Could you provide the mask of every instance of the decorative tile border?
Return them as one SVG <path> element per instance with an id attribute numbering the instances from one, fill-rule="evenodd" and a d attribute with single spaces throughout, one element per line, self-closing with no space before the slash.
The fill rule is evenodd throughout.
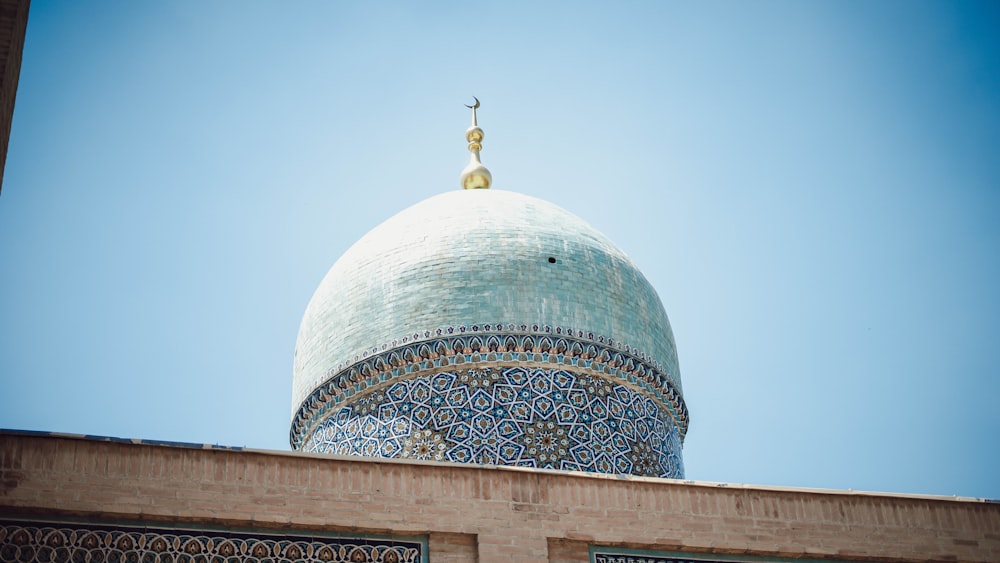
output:
<path id="1" fill-rule="evenodd" d="M 680 440 L 675 423 L 659 402 L 605 378 L 566 370 L 519 367 L 476 367 L 451 370 L 395 382 L 349 402 L 316 426 L 305 441 L 303 451 L 388 458 L 404 458 L 674 478 L 683 478 Z"/>
<path id="2" fill-rule="evenodd" d="M 125 562 L 148 563 L 167 561 L 181 563 L 210 561 L 252 563 L 426 563 L 426 547 L 424 542 L 360 537 L 335 537 L 244 533 L 207 530 L 197 530 L 59 523 L 17 522 L 0 520 L 0 561 L 26 563 L 77 561 Z"/>
<path id="3" fill-rule="evenodd" d="M 455 335 L 496 333 L 506 335 L 523 334 L 538 335 L 542 336 L 549 335 L 573 337 L 601 344 L 633 354 L 643 361 L 651 364 L 658 370 L 663 371 L 662 367 L 655 360 L 636 349 L 631 348 L 628 344 L 617 343 L 612 339 L 593 333 L 566 327 L 554 327 L 544 324 L 531 324 L 498 323 L 492 324 L 484 324 L 460 325 L 456 327 L 451 326 L 418 332 L 398 338 L 355 355 L 353 361 L 348 363 L 341 363 L 330 371 L 334 373 L 365 358 L 404 344 L 413 343 L 438 337 Z"/>
<path id="4" fill-rule="evenodd" d="M 399 338 L 355 357 L 354 363 L 332 369 L 325 381 L 309 394 L 293 416 L 290 432 L 290 445 L 298 450 L 314 427 L 349 401 L 388 383 L 460 367 L 475 365 L 508 366 L 551 366 L 594 375 L 631 386 L 661 403 L 673 419 L 683 440 L 689 424 L 689 415 L 681 394 L 665 371 L 651 358 L 639 351 L 603 336 L 567 328 L 542 325 L 504 325 L 500 323 L 442 328 Z"/>

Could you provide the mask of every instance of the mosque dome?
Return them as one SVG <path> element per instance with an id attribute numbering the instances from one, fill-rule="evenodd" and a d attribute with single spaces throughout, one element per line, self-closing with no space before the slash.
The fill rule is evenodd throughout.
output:
<path id="1" fill-rule="evenodd" d="M 657 293 L 627 255 L 585 221 L 551 203 L 519 193 L 489 189 L 465 189 L 433 196 L 395 215 L 362 237 L 330 269 L 309 303 L 299 331 L 294 360 L 291 445 L 305 451 L 392 458 L 406 458 L 673 477 L 682 477 L 681 443 L 688 424 L 671 326 Z M 463 174 L 463 185 L 470 167 L 485 170 L 485 188 L 492 179 L 477 158 L 483 131 L 478 130 L 473 161 Z"/>

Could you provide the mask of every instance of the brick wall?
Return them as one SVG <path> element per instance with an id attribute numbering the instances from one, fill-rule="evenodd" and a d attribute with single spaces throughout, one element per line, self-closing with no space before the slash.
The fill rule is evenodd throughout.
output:
<path id="1" fill-rule="evenodd" d="M 257 528 L 427 536 L 431 562 L 584 561 L 589 543 L 669 551 L 884 561 L 1000 561 L 1000 504 L 963 499 L 726 486 L 648 479 L 383 460 L 373 461 L 305 454 L 137 444 L 69 437 L 0 433 L 0 513 Z"/>
<path id="2" fill-rule="evenodd" d="M 12 122 L 26 30 L 30 0 L 0 0 L 0 188 L 1 188 Z"/>

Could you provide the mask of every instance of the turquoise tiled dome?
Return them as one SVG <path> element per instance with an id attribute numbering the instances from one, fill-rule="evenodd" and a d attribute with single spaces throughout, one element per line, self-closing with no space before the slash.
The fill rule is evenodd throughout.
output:
<path id="1" fill-rule="evenodd" d="M 346 415 L 341 410 L 377 396 L 396 383 L 473 368 L 492 369 L 529 368 L 597 377 L 659 404 L 675 427 L 674 436 L 683 436 L 687 423 L 673 336 L 664 308 L 650 283 L 622 251 L 582 219 L 550 203 L 517 193 L 495 190 L 464 190 L 444 193 L 409 207 L 372 230 L 347 251 L 330 269 L 309 303 L 299 331 L 294 364 L 292 445 L 315 449 L 323 439 L 317 432 L 324 420 Z M 399 451 L 433 428 L 425 423 L 400 434 Z M 398 456 L 380 450 L 377 443 L 373 455 Z M 366 453 L 360 448 L 338 452 Z M 535 418 L 545 419 L 545 406 Z"/>

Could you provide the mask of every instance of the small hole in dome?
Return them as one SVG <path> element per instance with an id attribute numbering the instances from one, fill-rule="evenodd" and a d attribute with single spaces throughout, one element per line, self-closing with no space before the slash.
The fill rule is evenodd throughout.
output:
<path id="1" fill-rule="evenodd" d="M 548 257 L 548 262 L 553 264 L 557 262 L 556 258 L 552 257 Z"/>

